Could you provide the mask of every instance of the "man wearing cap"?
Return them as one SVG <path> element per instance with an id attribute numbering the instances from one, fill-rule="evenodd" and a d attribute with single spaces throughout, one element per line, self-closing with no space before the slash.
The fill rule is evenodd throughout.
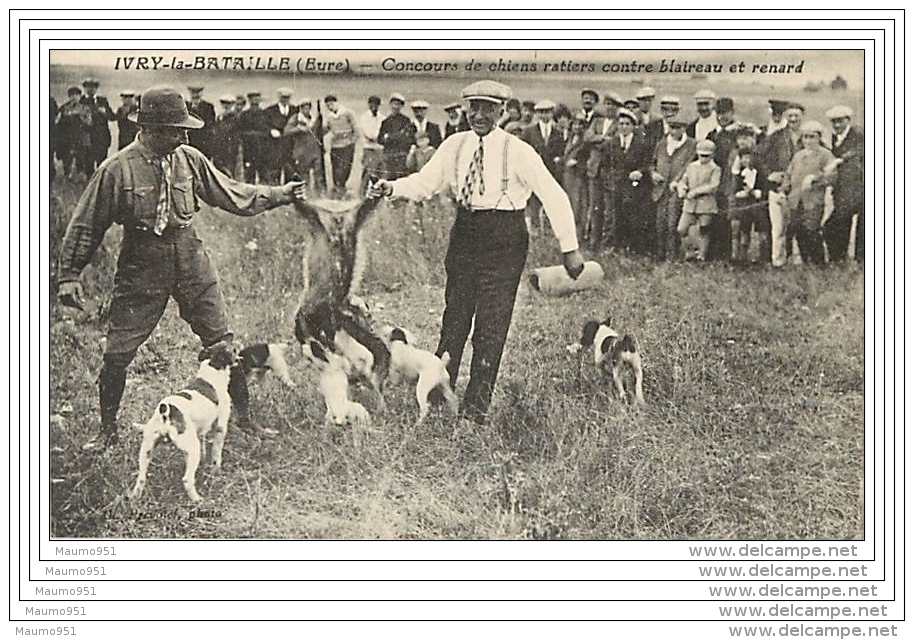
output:
<path id="1" fill-rule="evenodd" d="M 107 161 L 95 172 L 75 207 L 60 252 L 58 299 L 65 305 L 83 309 L 80 275 L 113 222 L 125 227 L 109 312 L 109 321 L 103 364 L 98 380 L 102 431 L 86 448 L 108 445 L 117 439 L 117 417 L 126 377 L 126 370 L 140 346 L 154 330 L 171 296 L 177 301 L 181 317 L 186 320 L 205 347 L 231 340 L 225 306 L 214 270 L 192 223 L 201 202 L 246 217 L 292 201 L 295 182 L 279 188 L 238 183 L 219 172 L 199 150 L 187 144 L 187 130 L 203 127 L 202 121 L 188 113 L 183 97 L 172 87 L 156 86 L 144 91 L 139 111 L 130 116 L 141 128 L 136 140 Z"/>
<path id="2" fill-rule="evenodd" d="M 464 111 L 460 102 L 454 102 L 445 106 L 444 110 L 447 115 L 447 120 L 445 127 L 443 138 L 446 138 L 455 133 L 461 131 L 468 131 L 470 128 Z"/>
<path id="3" fill-rule="evenodd" d="M 346 185 L 352 171 L 356 141 L 360 135 L 355 114 L 347 107 L 340 104 L 336 96 L 329 93 L 324 99 L 327 113 L 323 114 L 325 143 L 330 147 L 329 151 L 334 195 L 342 197 L 346 192 Z"/>
<path id="4" fill-rule="evenodd" d="M 129 115 L 138 109 L 137 95 L 135 91 L 131 90 L 125 90 L 120 93 L 123 102 L 116 112 L 116 119 L 118 130 L 118 150 L 122 149 L 133 141 L 140 128 L 134 122 L 128 119 Z"/>
<path id="5" fill-rule="evenodd" d="M 240 113 L 236 108 L 236 98 L 230 94 L 225 94 L 219 100 L 222 112 L 217 115 L 213 128 L 213 133 L 211 146 L 213 162 L 219 170 L 231 177 L 235 177 L 240 147 L 240 138 L 238 130 L 238 121 Z"/>
<path id="6" fill-rule="evenodd" d="M 249 105 L 247 109 L 241 112 L 238 122 L 238 130 L 241 138 L 244 170 L 244 181 L 254 183 L 259 175 L 261 182 L 266 179 L 269 163 L 268 157 L 271 139 L 270 132 L 271 127 L 264 109 L 261 108 L 261 95 L 259 91 L 252 91 L 247 94 Z"/>
<path id="7" fill-rule="evenodd" d="M 676 231 L 682 210 L 682 200 L 677 197 L 676 187 L 680 178 L 696 155 L 696 141 L 686 135 L 687 120 L 677 113 L 665 117 L 665 123 L 669 128 L 669 132 L 655 147 L 653 159 L 651 196 L 656 208 L 656 233 L 655 250 L 658 258 L 674 261 L 678 258 L 680 251 L 680 241 Z"/>
<path id="8" fill-rule="evenodd" d="M 857 215 L 857 223 L 855 235 L 855 259 L 859 262 L 863 262 L 864 250 L 863 218 L 864 208 L 864 136 L 861 128 L 850 125 L 853 114 L 853 110 L 845 106 L 836 106 L 826 111 L 826 117 L 830 120 L 833 130 L 832 139 L 832 152 L 840 161 L 833 184 L 833 194 L 834 208 L 833 213 L 824 225 L 823 234 L 831 262 L 840 262 L 845 260 L 847 252 L 853 215 Z"/>
<path id="9" fill-rule="evenodd" d="M 679 97 L 674 95 L 667 95 L 660 98 L 660 116 L 662 123 L 664 137 L 670 133 L 669 122 L 671 118 L 678 118 L 681 106 Z"/>
<path id="10" fill-rule="evenodd" d="M 86 78 L 82 84 L 85 93 L 79 101 L 86 106 L 91 117 L 91 124 L 89 129 L 90 139 L 89 153 L 86 162 L 87 175 L 96 169 L 106 158 L 111 142 L 111 134 L 108 123 L 116 119 L 116 115 L 105 97 L 97 95 L 99 84 L 98 80 L 91 78 Z"/>
<path id="11" fill-rule="evenodd" d="M 635 129 L 640 117 L 629 109 L 622 108 L 617 111 L 616 133 L 601 145 L 601 177 L 606 194 L 603 208 L 593 207 L 590 237 L 592 248 L 597 249 L 604 247 L 629 248 L 638 253 L 650 253 L 653 249 L 655 234 L 655 216 L 651 207 L 652 179 L 651 169 L 654 153 L 643 133 Z"/>
<path id="12" fill-rule="evenodd" d="M 638 101 L 638 111 L 636 114 L 639 118 L 641 126 L 650 148 L 653 150 L 664 135 L 664 127 L 662 119 L 654 113 L 650 112 L 656 93 L 654 88 L 647 86 L 639 89 L 635 96 Z"/>
<path id="13" fill-rule="evenodd" d="M 215 109 L 213 104 L 203 99 L 202 94 L 204 89 L 203 85 L 189 85 L 188 89 L 190 96 L 187 102 L 188 111 L 204 122 L 202 129 L 188 131 L 189 143 L 202 151 L 207 157 L 211 157 L 212 129 L 216 119 Z"/>
<path id="14" fill-rule="evenodd" d="M 284 128 L 283 135 L 292 141 L 292 151 L 293 165 L 292 172 L 297 174 L 307 181 L 314 192 L 320 191 L 325 181 L 324 166 L 323 168 L 324 150 L 322 136 L 323 125 L 322 114 L 312 109 L 312 99 L 306 98 L 300 101 L 298 109 L 295 114 L 290 117 Z"/>
<path id="15" fill-rule="evenodd" d="M 359 116 L 358 123 L 361 137 L 362 155 L 362 172 L 360 182 L 359 194 L 364 195 L 370 177 L 377 177 L 380 173 L 383 157 L 383 147 L 378 140 L 381 125 L 385 117 L 380 111 L 381 100 L 379 96 L 373 95 L 368 98 L 368 109 Z"/>
<path id="16" fill-rule="evenodd" d="M 379 142 L 384 146 L 383 157 L 383 169 L 386 177 L 393 179 L 406 175 L 406 157 L 415 140 L 415 127 L 411 120 L 401 112 L 405 102 L 405 97 L 399 93 L 394 93 L 390 95 L 389 104 L 391 113 L 383 121 L 379 130 Z"/>
<path id="17" fill-rule="evenodd" d="M 292 142 L 290 138 L 283 136 L 283 131 L 291 116 L 298 112 L 298 107 L 291 104 L 292 90 L 286 87 L 282 87 L 277 90 L 277 102 L 263 110 L 270 128 L 270 139 L 268 145 L 269 152 L 266 170 L 266 183 L 271 184 L 278 184 L 280 180 L 280 175 L 283 169 L 288 177 L 293 173 Z"/>
<path id="18" fill-rule="evenodd" d="M 769 137 L 775 132 L 787 126 L 787 122 L 783 114 L 790 102 L 780 99 L 768 99 L 770 116 L 768 124 L 763 132 L 764 136 Z"/>
<path id="19" fill-rule="evenodd" d="M 560 181 L 560 165 L 564 152 L 565 140 L 554 119 L 555 103 L 550 100 L 542 100 L 534 104 L 534 112 L 538 121 L 523 128 L 520 137 L 536 150 L 547 168 L 556 180 Z M 542 228 L 541 210 L 543 206 L 534 194 L 528 201 L 526 209 L 527 229 L 535 234 Z"/>
<path id="20" fill-rule="evenodd" d="M 427 133 L 431 147 L 436 148 L 440 146 L 442 139 L 441 131 L 439 125 L 427 120 L 427 113 L 429 106 L 428 102 L 420 99 L 412 102 L 411 106 L 414 116 L 414 125 L 417 132 L 422 132 Z"/>
<path id="21" fill-rule="evenodd" d="M 835 159 L 831 152 L 822 145 L 824 127 L 816 121 L 806 121 L 799 127 L 803 147 L 795 153 L 785 172 L 782 190 L 787 196 L 787 203 L 790 210 L 790 218 L 796 229 L 796 239 L 803 262 L 807 264 L 824 264 L 824 250 L 821 232 L 821 222 L 823 217 L 826 190 L 834 177 Z"/>
<path id="22" fill-rule="evenodd" d="M 706 139 L 709 133 L 717 127 L 718 123 L 714 108 L 716 97 L 712 91 L 708 90 L 699 90 L 694 96 L 698 116 L 689 126 L 686 134 L 698 141 Z"/>
<path id="23" fill-rule="evenodd" d="M 772 266 L 777 268 L 784 267 L 792 250 L 792 246 L 795 233 L 795 226 L 791 224 L 788 208 L 782 186 L 784 174 L 793 156 L 801 147 L 800 130 L 805 109 L 800 103 L 792 103 L 786 106 L 784 114 L 786 126 L 763 138 L 759 145 L 762 162 L 768 173 L 769 193 L 768 209 L 771 226 L 771 234 Z"/>
<path id="24" fill-rule="evenodd" d="M 461 416 L 481 424 L 486 419 L 510 323 L 517 289 L 527 255 L 528 239 L 523 212 L 532 191 L 542 202 L 561 249 L 566 273 L 577 279 L 584 267 L 578 247 L 570 201 L 532 147 L 495 126 L 511 93 L 509 87 L 487 79 L 471 84 L 463 90 L 471 131 L 456 133 L 445 140 L 427 164 L 419 172 L 392 182 L 383 179 L 368 189 L 370 194 L 421 200 L 449 189 L 457 202 L 457 217 L 451 233 L 445 264 L 446 275 L 445 306 L 437 355 L 449 354 L 450 382 L 454 387 L 467 337 L 473 327 L 470 379 L 461 404 Z"/>
<path id="25" fill-rule="evenodd" d="M 57 153 L 63 164 L 64 175 L 70 179 L 74 178 L 77 172 L 83 173 L 87 178 L 93 172 L 91 156 L 91 136 L 92 114 L 89 106 L 82 101 L 82 90 L 76 86 L 70 86 L 67 91 L 68 100 L 59 107 L 57 118 Z"/>
<path id="26" fill-rule="evenodd" d="M 734 178 L 731 169 L 737 144 L 737 139 L 741 126 L 735 119 L 735 106 L 732 98 L 723 96 L 716 99 L 715 108 L 718 125 L 707 135 L 707 139 L 715 143 L 714 163 L 722 170 L 720 186 L 717 191 L 718 207 L 720 215 L 715 217 L 710 228 L 710 245 L 708 255 L 709 260 L 730 260 L 732 256 L 731 227 L 729 219 L 729 195 L 733 192 Z"/>

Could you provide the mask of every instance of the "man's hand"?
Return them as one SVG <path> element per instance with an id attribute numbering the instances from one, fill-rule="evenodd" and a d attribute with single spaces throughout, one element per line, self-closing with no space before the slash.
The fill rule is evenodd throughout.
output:
<path id="1" fill-rule="evenodd" d="M 304 201 L 308 199 L 307 188 L 307 184 L 302 181 L 292 181 L 282 185 L 282 192 L 284 196 L 291 197 Z"/>
<path id="2" fill-rule="evenodd" d="M 277 139 L 281 137 L 282 136 L 282 132 L 277 129 L 271 129 L 270 134 L 272 138 Z"/>
<path id="3" fill-rule="evenodd" d="M 83 290 L 80 282 L 76 281 L 65 282 L 60 284 L 57 293 L 58 301 L 65 306 L 72 307 L 80 310 L 84 310 L 83 294 Z"/>
<path id="4" fill-rule="evenodd" d="M 373 199 L 381 197 L 385 197 L 391 195 L 393 189 L 391 182 L 383 179 L 379 179 L 369 183 L 366 191 L 366 195 L 369 199 Z"/>
<path id="5" fill-rule="evenodd" d="M 575 280 L 580 276 L 584 269 L 584 260 L 580 250 L 576 249 L 575 250 L 563 253 L 563 264 L 566 272 L 571 278 Z"/>

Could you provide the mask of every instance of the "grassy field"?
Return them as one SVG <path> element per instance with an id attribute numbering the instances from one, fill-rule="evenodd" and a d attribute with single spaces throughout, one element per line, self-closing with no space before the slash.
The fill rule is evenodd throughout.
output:
<path id="1" fill-rule="evenodd" d="M 79 447 L 97 428 L 96 374 L 100 368 L 105 317 L 120 236 L 114 228 L 83 277 L 89 306 L 79 314 L 52 304 L 50 335 L 50 431 L 51 529 L 54 536 L 171 538 L 176 537 L 391 539 L 857 539 L 863 538 L 863 274 L 853 267 L 820 269 L 792 265 L 780 272 L 661 264 L 620 255 L 598 256 L 608 276 L 600 288 L 566 297 L 545 297 L 521 285 L 489 427 L 471 427 L 437 414 L 417 430 L 411 388 L 392 389 L 387 413 L 377 412 L 369 394 L 356 391 L 377 418 L 370 432 L 324 428 L 314 376 L 300 357 L 291 362 L 299 390 L 290 391 L 271 378 L 251 392 L 258 422 L 281 433 L 272 439 L 230 429 L 223 470 L 218 475 L 201 465 L 197 484 L 206 501 L 200 509 L 189 506 L 180 484 L 184 460 L 171 445 L 157 449 L 144 498 L 134 505 L 122 498 L 135 479 L 140 433 L 134 430 L 106 454 L 85 454 Z M 243 342 L 290 340 L 300 286 L 302 224 L 288 206 L 248 220 L 204 208 L 195 223 L 220 274 L 234 330 Z M 422 208 L 390 207 L 380 211 L 367 229 L 371 260 L 364 288 L 377 321 L 407 325 L 427 349 L 435 347 L 443 303 L 443 258 L 453 211 L 436 201 Z M 640 410 L 610 401 L 606 381 L 577 375 L 576 358 L 565 352 L 585 320 L 610 313 L 620 329 L 636 333 L 644 355 L 646 407 Z M 130 368 L 121 418 L 144 423 L 160 397 L 179 388 L 196 370 L 197 341 L 171 304 L 158 328 Z M 459 91 L 461 78 L 406 79 L 396 88 L 388 79 L 334 79 L 334 91 L 355 108 L 370 94 L 400 90 L 442 105 Z M 82 185 L 58 177 L 51 191 L 51 249 L 55 251 Z M 733 86 L 739 116 L 762 123 L 768 85 Z M 557 263 L 558 250 L 552 237 L 533 239 L 527 268 Z M 87 70 L 52 68 L 52 95 L 58 96 Z M 809 114 L 818 118 L 837 98 L 829 92 L 792 96 L 806 100 Z M 575 105 L 579 81 L 549 84 L 550 96 Z M 103 93 L 113 98 L 120 84 L 142 86 L 139 77 L 100 76 Z M 247 88 L 221 75 L 207 79 L 207 96 Z M 520 97 L 538 98 L 542 84 L 515 84 Z M 683 82 L 656 88 L 690 97 L 693 87 Z M 325 78 L 323 86 L 295 86 L 298 95 L 331 89 Z M 283 81 L 268 79 L 257 86 L 264 92 Z M 844 96 L 841 101 L 859 107 L 859 97 Z M 154 78 L 184 85 L 184 77 Z"/>

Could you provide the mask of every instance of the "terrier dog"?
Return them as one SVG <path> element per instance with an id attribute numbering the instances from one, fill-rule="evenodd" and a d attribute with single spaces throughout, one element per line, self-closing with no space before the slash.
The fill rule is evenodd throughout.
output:
<path id="1" fill-rule="evenodd" d="M 419 426 L 427 416 L 429 411 L 429 395 L 435 388 L 439 390 L 452 414 L 458 415 L 458 400 L 450 385 L 450 379 L 446 367 L 450 360 L 449 354 L 445 353 L 439 358 L 432 353 L 418 348 L 410 343 L 412 338 L 404 328 L 387 328 L 382 332 L 389 341 L 391 358 L 389 379 L 393 382 L 405 381 L 416 384 L 416 398 L 419 408 L 419 415 L 415 425 Z"/>
<path id="2" fill-rule="evenodd" d="M 351 365 L 346 357 L 325 349 L 321 343 L 312 337 L 302 346 L 306 356 L 320 371 L 318 386 L 326 404 L 325 424 L 339 426 L 351 425 L 366 426 L 370 425 L 370 415 L 363 405 L 350 399 L 349 394 L 349 377 L 351 373 Z"/>
<path id="3" fill-rule="evenodd" d="M 616 396 L 624 402 L 628 399 L 622 382 L 623 366 L 627 364 L 632 369 L 635 381 L 634 400 L 635 404 L 644 404 L 643 387 L 643 375 L 641 359 L 634 337 L 628 334 L 621 336 L 612 326 L 611 317 L 607 317 L 602 323 L 591 320 L 584 324 L 579 342 L 568 346 L 569 353 L 577 353 L 584 349 L 593 347 L 594 364 L 608 373 L 613 382 Z"/>
<path id="4" fill-rule="evenodd" d="M 139 470 L 136 483 L 129 495 L 135 500 L 143 493 L 153 449 L 161 438 L 168 438 L 187 456 L 183 485 L 190 500 L 197 503 L 202 500 L 196 489 L 195 476 L 201 457 L 201 440 L 212 428 L 216 427 L 211 450 L 213 465 L 221 469 L 223 451 L 231 408 L 231 402 L 228 390 L 230 371 L 236 365 L 238 356 L 237 346 L 230 344 L 221 343 L 210 348 L 206 358 L 201 362 L 196 377 L 182 390 L 161 400 L 146 425 L 134 425 L 143 430 L 143 439 L 139 454 Z"/>
<path id="5" fill-rule="evenodd" d="M 296 386 L 290 375 L 285 356 L 288 346 L 283 343 L 258 343 L 241 349 L 238 362 L 232 368 L 229 384 L 229 393 L 239 426 L 247 430 L 253 428 L 250 412 L 250 402 L 249 383 L 262 381 L 267 372 L 272 372 L 278 376 L 285 386 L 292 388 Z M 277 430 L 262 427 L 262 432 L 266 435 L 278 435 Z M 206 350 L 200 353 L 200 359 L 205 358 Z"/>

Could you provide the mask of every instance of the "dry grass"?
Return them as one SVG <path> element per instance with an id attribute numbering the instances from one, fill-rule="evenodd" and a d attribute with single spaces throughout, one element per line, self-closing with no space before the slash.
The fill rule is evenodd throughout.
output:
<path id="1" fill-rule="evenodd" d="M 396 389 L 370 433 L 322 427 L 323 406 L 307 367 L 299 360 L 291 365 L 301 388 L 294 393 L 270 378 L 252 394 L 259 422 L 282 432 L 277 438 L 258 438 L 233 427 L 227 440 L 224 469 L 217 475 L 201 466 L 197 480 L 205 505 L 192 510 L 179 483 L 184 461 L 170 445 L 157 449 L 146 494 L 136 506 L 122 499 L 135 478 L 139 431 L 105 454 L 86 454 L 79 447 L 98 425 L 95 377 L 100 366 L 102 329 L 118 238 L 114 230 L 83 279 L 90 302 L 85 314 L 52 308 L 50 465 L 52 533 L 57 536 L 170 538 L 175 537 L 389 539 L 842 539 L 862 538 L 863 406 L 863 281 L 860 271 L 791 267 L 780 273 L 666 265 L 620 256 L 602 258 L 608 279 L 600 289 L 561 298 L 548 298 L 521 288 L 489 427 L 470 427 L 438 414 L 417 430 L 412 427 L 416 409 L 410 389 Z M 202 211 L 197 224 L 220 275 L 234 329 L 243 341 L 292 339 L 292 320 L 299 290 L 301 226 L 290 207 L 245 220 L 215 211 Z M 420 209 L 381 210 L 368 229 L 372 255 L 365 290 L 378 320 L 407 325 L 425 346 L 434 347 L 443 303 L 443 258 L 451 212 L 437 202 Z M 604 316 L 610 309 L 619 327 L 636 333 L 644 354 L 647 405 L 642 411 L 610 401 L 606 381 L 577 375 L 576 360 L 565 351 L 585 318 Z M 141 423 L 161 395 L 176 388 L 195 370 L 196 339 L 172 307 L 130 369 L 122 418 Z M 58 181 L 52 197 L 52 247 L 56 245 L 80 186 Z M 555 263 L 558 253 L 551 238 L 533 241 L 528 266 Z"/>

